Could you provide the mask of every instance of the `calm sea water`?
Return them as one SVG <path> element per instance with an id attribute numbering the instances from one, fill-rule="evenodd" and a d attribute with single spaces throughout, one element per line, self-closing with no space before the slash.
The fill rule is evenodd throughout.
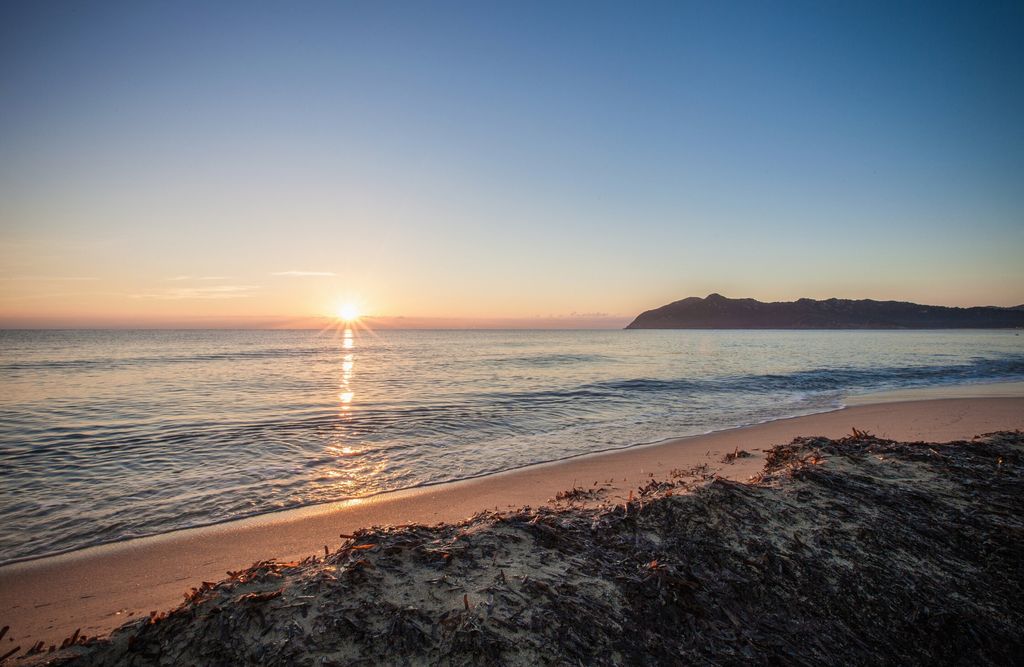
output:
<path id="1" fill-rule="evenodd" d="M 1024 378 L 1024 337 L 1011 332 L 744 332 L 666 331 L 508 332 L 113 331 L 5 331 L 0 340 L 0 563 L 286 508 L 473 476 L 584 453 L 837 408 L 847 394 L 880 389 Z"/>

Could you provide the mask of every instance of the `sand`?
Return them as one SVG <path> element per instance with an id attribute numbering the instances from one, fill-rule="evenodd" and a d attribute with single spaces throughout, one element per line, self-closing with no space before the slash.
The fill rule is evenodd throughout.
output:
<path id="1" fill-rule="evenodd" d="M 631 491 L 653 479 L 668 479 L 672 470 L 708 465 L 708 471 L 729 479 L 746 480 L 764 468 L 763 450 L 801 436 L 843 437 L 854 427 L 885 438 L 906 441 L 948 441 L 999 430 L 1024 429 L 1024 397 L 1001 397 L 889 402 L 856 406 L 836 412 L 791 419 L 535 466 L 478 479 L 297 510 L 95 548 L 0 568 L 0 625 L 10 624 L 8 637 L 23 645 L 40 641 L 57 644 L 77 629 L 88 635 L 104 634 L 130 619 L 178 605 L 187 590 L 263 559 L 295 560 L 338 548 L 344 535 L 366 526 L 459 521 L 480 511 L 547 504 L 561 491 L 576 487 L 604 486 L 606 500 L 625 499 Z M 725 464 L 723 457 L 738 448 L 754 455 Z"/>

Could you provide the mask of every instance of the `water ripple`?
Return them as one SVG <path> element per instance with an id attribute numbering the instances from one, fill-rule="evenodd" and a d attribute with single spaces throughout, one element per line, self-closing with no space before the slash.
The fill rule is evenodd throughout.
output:
<path id="1" fill-rule="evenodd" d="M 303 505 L 458 479 L 598 450 L 834 408 L 848 393 L 940 384 L 1024 378 L 1024 346 L 1013 332 L 390 332 L 342 337 L 302 331 L 7 332 L 0 332 L 0 561 L 14 560 Z"/>

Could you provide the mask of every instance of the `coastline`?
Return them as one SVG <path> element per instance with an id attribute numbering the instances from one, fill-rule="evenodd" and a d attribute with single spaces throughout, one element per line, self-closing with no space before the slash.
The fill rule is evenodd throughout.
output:
<path id="1" fill-rule="evenodd" d="M 426 482 L 415 486 L 379 491 L 363 496 L 259 512 L 209 523 L 81 546 L 39 555 L 34 555 L 0 562 L 0 574 L 5 570 L 37 561 L 62 559 L 114 550 L 129 543 L 169 538 L 181 533 L 218 529 L 226 526 L 239 527 L 267 523 L 285 523 L 304 517 L 313 516 L 383 499 L 392 499 L 420 493 L 436 487 L 442 488 L 515 473 L 523 470 L 569 463 L 578 459 L 601 456 L 613 453 L 658 446 L 673 442 L 755 427 L 774 422 L 792 420 L 840 411 L 849 407 L 845 402 L 834 406 L 747 423 L 686 435 L 666 437 L 651 441 L 612 446 L 588 452 L 578 453 L 558 458 L 520 465 L 511 468 L 472 475 L 458 479 Z M 880 399 L 876 402 L 927 400 L 928 396 L 917 398 Z M 865 395 L 864 403 L 873 403 L 876 394 Z M 1024 396 L 1024 382 L 1022 382 L 1019 396 Z M 1011 393 L 1010 398 L 1019 394 Z"/>
<path id="2" fill-rule="evenodd" d="M 741 481 L 760 471 L 764 462 L 762 450 L 801 435 L 840 437 L 855 427 L 889 439 L 942 441 L 962 439 L 992 430 L 1024 428 L 1024 383 L 996 383 L 997 390 L 1011 396 L 978 396 L 980 384 L 967 387 L 970 398 L 926 397 L 911 401 L 872 394 L 868 402 L 831 412 L 771 421 L 761 424 L 571 458 L 462 481 L 383 494 L 374 497 L 308 507 L 106 545 L 0 567 L 0 624 L 11 624 L 11 637 L 57 643 L 78 628 L 88 635 L 104 634 L 127 620 L 175 605 L 190 586 L 224 577 L 224 573 L 266 558 L 296 559 L 339 546 L 340 534 L 377 524 L 456 522 L 484 509 L 506 509 L 547 504 L 559 491 L 611 480 L 606 500 L 624 499 L 629 491 L 653 478 L 663 478 L 673 469 L 708 464 L 710 472 Z M 720 462 L 723 456 L 737 447 L 755 455 L 730 464 Z"/>
<path id="3" fill-rule="evenodd" d="M 954 398 L 1024 397 L 1024 381 L 1000 380 L 974 383 L 933 386 L 904 389 L 886 390 L 850 395 L 835 405 L 707 431 L 615 446 L 517 466 L 511 468 L 475 474 L 463 478 L 428 482 L 408 487 L 379 491 L 361 496 L 254 513 L 203 524 L 69 548 L 44 554 L 27 556 L 0 562 L 0 571 L 8 567 L 30 562 L 107 549 L 139 540 L 149 540 L 193 530 L 213 529 L 224 524 L 238 524 L 275 518 L 283 520 L 320 513 L 324 508 L 341 508 L 352 504 L 371 501 L 379 496 L 397 497 L 402 494 L 415 493 L 435 486 L 440 487 L 511 473 L 527 468 L 564 463 L 575 459 L 664 444 L 669 442 L 751 427 L 773 422 L 812 416 L 842 410 L 852 406 L 882 403 Z"/>
<path id="4" fill-rule="evenodd" d="M 844 401 L 844 406 L 850 406 L 897 402 L 954 398 L 1008 398 L 1024 396 L 1024 381 L 1012 380 L 1003 380 L 964 384 L 941 385 L 906 389 L 889 390 L 848 396 Z"/>

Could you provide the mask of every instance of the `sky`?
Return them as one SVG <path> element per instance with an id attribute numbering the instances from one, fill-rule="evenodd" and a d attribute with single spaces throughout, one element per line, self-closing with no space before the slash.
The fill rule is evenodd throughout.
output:
<path id="1" fill-rule="evenodd" d="M 351 303 L 380 321 L 419 326 L 621 326 L 639 312 L 681 298 L 713 292 L 772 301 L 809 297 L 897 299 L 944 305 L 1024 304 L 1024 3 L 727 2 L 31 2 L 0 3 L 0 326 L 297 326 Z"/>

